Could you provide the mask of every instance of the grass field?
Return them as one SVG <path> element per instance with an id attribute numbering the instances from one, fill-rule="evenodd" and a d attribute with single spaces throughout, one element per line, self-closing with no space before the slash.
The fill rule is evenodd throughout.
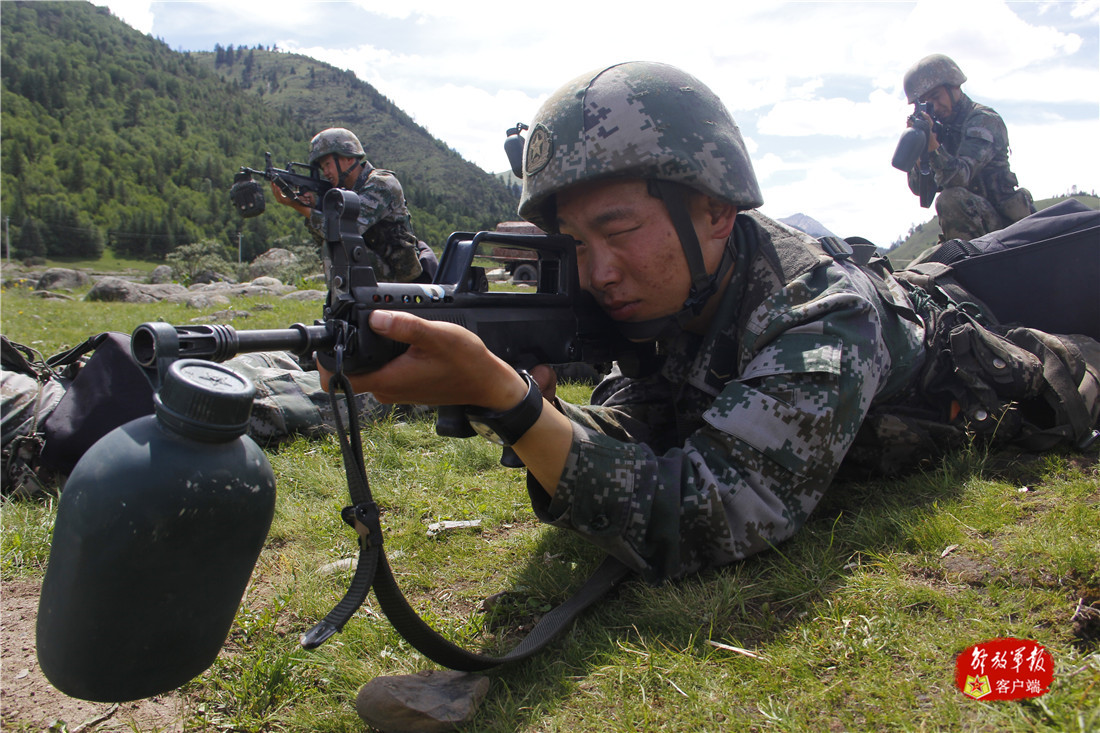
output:
<path id="1" fill-rule="evenodd" d="M 1100 731 L 1100 471 L 1096 447 L 1084 455 L 986 455 L 976 447 L 898 480 L 836 485 L 798 537 L 760 556 L 674 584 L 654 587 L 632 580 L 588 613 L 543 653 L 527 662 L 490 673 L 490 693 L 466 730 L 500 732 L 721 731 Z M 371 598 L 339 636 L 312 652 L 298 647 L 298 635 L 327 613 L 347 587 L 348 572 L 324 573 L 323 566 L 355 555 L 354 535 L 338 516 L 347 499 L 336 440 L 294 441 L 267 450 L 279 484 L 275 520 L 225 648 L 210 670 L 181 688 L 186 730 L 251 731 L 360 731 L 365 728 L 353 709 L 357 689 L 373 677 L 435 668 L 394 632 Z M 582 540 L 538 524 L 528 504 L 522 472 L 499 466 L 497 450 L 484 441 L 439 438 L 428 421 L 387 421 L 364 428 L 363 437 L 372 489 L 381 506 L 386 549 L 399 582 L 415 607 L 436 627 L 462 644 L 492 652 L 507 648 L 536 617 L 571 594 L 600 558 Z M 2 333 L 49 354 L 104 329 L 125 331 L 148 319 L 184 323 L 199 314 L 180 306 L 144 306 L 36 300 L 20 289 L 3 292 Z M 965 697 L 954 685 L 955 657 L 972 644 L 1000 637 L 1034 640 L 1050 650 L 1055 664 L 1053 688 L 1041 698 L 985 703 Z M 4 500 L 0 579 L 5 583 L 43 577 L 57 500 Z M 316 306 L 270 301 L 272 308 L 233 324 L 239 328 L 271 328 L 314 318 Z M 427 537 L 430 522 L 480 519 L 480 528 Z M 566 384 L 565 399 L 586 401 L 588 388 Z M 489 615 L 478 610 L 483 598 L 506 591 Z"/>

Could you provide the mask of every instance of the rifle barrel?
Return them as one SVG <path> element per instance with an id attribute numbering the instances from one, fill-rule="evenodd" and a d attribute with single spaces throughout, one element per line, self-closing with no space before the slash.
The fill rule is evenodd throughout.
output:
<path id="1" fill-rule="evenodd" d="M 219 324 L 188 326 L 172 326 L 168 324 L 151 322 L 139 325 L 132 334 L 131 350 L 136 361 L 144 367 L 155 367 L 160 358 L 195 358 L 221 362 L 241 353 L 265 351 L 288 351 L 301 355 L 332 347 L 336 341 L 325 326 L 296 324 L 284 329 L 235 330 L 232 326 Z"/>

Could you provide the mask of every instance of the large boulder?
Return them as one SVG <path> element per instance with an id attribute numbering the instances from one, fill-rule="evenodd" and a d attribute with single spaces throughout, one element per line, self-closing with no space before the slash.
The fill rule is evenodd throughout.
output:
<path id="1" fill-rule="evenodd" d="M 288 293 L 282 296 L 283 299 L 305 302 L 325 301 L 327 298 L 327 291 L 316 290 L 312 289 L 306 289 L 304 290 L 296 290 Z"/>
<path id="2" fill-rule="evenodd" d="M 138 303 L 151 303 L 156 302 L 176 293 L 186 292 L 186 288 L 180 285 L 172 283 L 164 284 L 138 284 L 115 276 L 108 276 L 99 279 L 86 296 L 86 300 L 95 301 Z"/>
<path id="3" fill-rule="evenodd" d="M 36 289 L 41 290 L 74 289 L 88 285 L 91 281 L 89 276 L 83 271 L 64 268 L 50 268 L 43 273 L 37 282 Z"/>
<path id="4" fill-rule="evenodd" d="M 293 268 L 298 262 L 298 257 L 286 249 L 278 248 L 272 248 L 255 258 L 249 265 L 249 278 L 254 279 L 266 276 L 278 276 L 285 270 Z"/>
<path id="5" fill-rule="evenodd" d="M 159 265 L 150 273 L 149 282 L 153 284 L 161 284 L 173 282 L 173 271 L 170 265 Z"/>

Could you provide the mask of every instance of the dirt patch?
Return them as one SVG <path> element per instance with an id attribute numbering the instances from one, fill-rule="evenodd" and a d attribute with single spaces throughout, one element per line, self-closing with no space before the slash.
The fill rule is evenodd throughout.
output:
<path id="1" fill-rule="evenodd" d="M 38 665 L 35 648 L 35 627 L 40 588 L 40 582 L 29 580 L 3 582 L 0 586 L 0 728 L 6 731 L 37 731 L 66 730 L 70 733 L 80 733 L 116 731 L 183 731 L 187 708 L 184 699 L 176 693 L 137 701 L 116 704 L 88 702 L 69 697 L 52 686 L 44 676 Z"/>
<path id="2" fill-rule="evenodd" d="M 1072 618 L 1072 632 L 1074 636 L 1074 645 L 1083 653 L 1087 654 L 1100 649 L 1100 593 L 1093 591 L 1079 599 Z"/>

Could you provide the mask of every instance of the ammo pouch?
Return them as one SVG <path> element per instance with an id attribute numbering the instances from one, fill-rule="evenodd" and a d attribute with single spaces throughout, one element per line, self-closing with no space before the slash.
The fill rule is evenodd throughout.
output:
<path id="1" fill-rule="evenodd" d="M 919 388 L 924 398 L 941 407 L 947 406 L 947 422 L 991 444 L 1010 444 L 1029 451 L 1041 451 L 1060 446 L 1084 448 L 1095 439 L 1097 419 L 1100 414 L 1100 345 L 1085 336 L 1056 336 L 1025 327 L 988 326 L 962 308 L 952 306 L 940 314 Z"/>

